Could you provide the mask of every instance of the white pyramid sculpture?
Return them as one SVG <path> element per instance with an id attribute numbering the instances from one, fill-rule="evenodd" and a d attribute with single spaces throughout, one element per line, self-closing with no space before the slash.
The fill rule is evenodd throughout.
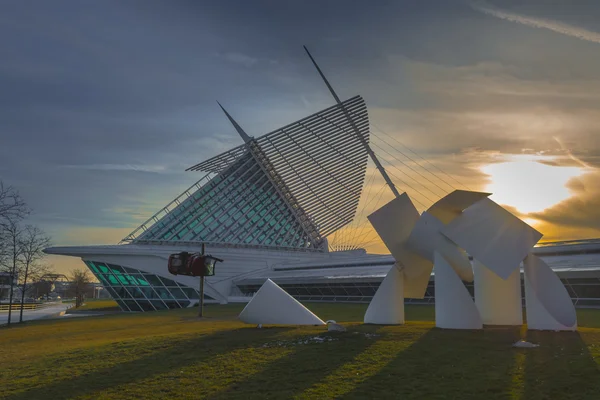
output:
<path id="1" fill-rule="evenodd" d="M 254 324 L 308 325 L 326 325 L 323 321 L 272 281 L 268 278 L 251 300 L 242 311 L 239 315 L 239 319 L 245 323 Z"/>
<path id="2" fill-rule="evenodd" d="M 566 289 L 560 280 L 547 264 L 537 256 L 529 254 L 524 261 L 524 274 L 528 329 L 537 330 L 572 331 L 577 330 L 577 322 L 575 310 L 569 295 Z"/>
<path id="3" fill-rule="evenodd" d="M 403 287 L 404 283 L 403 274 L 395 264 L 390 270 L 376 292 L 372 300 L 369 305 L 364 317 L 364 323 L 377 324 L 404 324 L 404 300 Z"/>
<path id="4" fill-rule="evenodd" d="M 436 326 L 440 328 L 451 329 L 482 329 L 482 321 L 477 308 L 470 294 L 459 277 L 451 266 L 441 254 L 436 251 L 434 257 L 435 287 L 435 304 Z"/>

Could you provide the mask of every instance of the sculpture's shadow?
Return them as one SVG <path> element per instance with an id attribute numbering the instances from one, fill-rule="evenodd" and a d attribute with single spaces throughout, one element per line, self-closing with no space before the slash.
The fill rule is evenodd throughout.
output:
<path id="1" fill-rule="evenodd" d="M 407 349 L 399 354 L 375 375 L 360 384 L 341 398 L 348 399 L 368 398 L 373 393 L 379 393 L 378 398 L 404 398 L 427 399 L 436 398 L 459 399 L 551 399 L 555 393 L 570 393 L 570 387 L 577 386 L 577 393 L 591 396 L 575 398 L 600 398 L 600 375 L 598 368 L 581 337 L 577 332 L 541 332 L 529 331 L 524 339 L 540 344 L 539 348 L 523 349 L 513 348 L 512 344 L 522 338 L 522 327 L 495 327 L 476 331 L 431 329 Z M 590 373 L 595 378 L 590 380 Z"/>

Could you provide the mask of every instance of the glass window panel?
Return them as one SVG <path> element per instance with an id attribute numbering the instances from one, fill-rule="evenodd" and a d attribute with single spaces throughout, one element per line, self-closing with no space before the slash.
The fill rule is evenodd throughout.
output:
<path id="1" fill-rule="evenodd" d="M 119 282 L 115 276 L 111 274 L 102 274 L 104 277 L 106 281 L 108 281 L 109 284 L 114 286 L 118 286 L 120 285 Z"/>
<path id="2" fill-rule="evenodd" d="M 162 301 L 158 300 L 152 300 L 151 303 L 157 311 L 158 310 L 162 310 L 167 309 L 167 307 Z"/>
<path id="3" fill-rule="evenodd" d="M 104 286 L 105 290 L 106 289 L 113 299 L 118 297 L 116 293 L 113 288 L 112 288 L 108 286 Z"/>
<path id="4" fill-rule="evenodd" d="M 161 280 L 155 275 L 144 274 L 144 276 L 149 283 L 153 286 L 163 286 L 163 284 Z"/>
<path id="5" fill-rule="evenodd" d="M 172 300 L 166 300 L 165 303 L 169 309 L 175 309 L 180 308 L 179 304 L 176 301 Z"/>
<path id="6" fill-rule="evenodd" d="M 149 286 L 149 284 L 143 276 L 144 275 L 138 274 L 129 275 L 129 278 L 132 283 L 137 286 Z"/>
<path id="7" fill-rule="evenodd" d="M 175 288 L 169 288 L 169 290 L 176 300 L 177 299 L 186 299 L 186 297 L 183 292 L 179 289 Z"/>
<path id="8" fill-rule="evenodd" d="M 144 311 L 155 311 L 155 309 L 151 303 L 147 300 L 138 300 L 137 302 L 139 305 L 143 310 Z"/>
<path id="9" fill-rule="evenodd" d="M 197 291 L 191 288 L 188 287 L 180 289 L 187 295 L 187 297 L 190 299 L 199 299 L 199 295 Z"/>
<path id="10" fill-rule="evenodd" d="M 122 273 L 124 272 L 122 267 L 118 265 L 112 264 L 107 264 L 107 265 L 113 272 L 114 273 L 118 272 Z"/>
<path id="11" fill-rule="evenodd" d="M 125 300 L 125 304 L 128 306 L 131 311 L 143 311 L 136 303 L 135 301 L 131 300 Z"/>
<path id="12" fill-rule="evenodd" d="M 145 298 L 144 294 L 139 288 L 135 287 L 127 287 L 128 292 L 133 296 L 133 298 L 139 299 L 143 299 Z"/>
<path id="13" fill-rule="evenodd" d="M 95 267 L 94 263 L 90 261 L 86 261 L 85 263 L 95 274 L 99 272 L 97 268 Z"/>
<path id="14" fill-rule="evenodd" d="M 126 267 L 122 267 L 124 271 L 125 272 L 129 274 L 138 274 L 139 272 L 140 271 L 130 268 Z"/>
<path id="15" fill-rule="evenodd" d="M 134 276 L 128 275 L 123 275 L 123 276 L 126 280 L 128 285 L 132 285 L 136 286 L 138 285 L 137 280 Z"/>
<path id="16" fill-rule="evenodd" d="M 128 307 L 127 306 L 124 301 L 120 300 L 117 299 L 116 301 L 119 306 L 120 307 L 122 311 L 130 311 Z"/>
<path id="17" fill-rule="evenodd" d="M 115 291 L 118 297 L 123 298 L 131 298 L 131 294 L 123 287 L 117 287 L 116 286 Z"/>
<path id="18" fill-rule="evenodd" d="M 172 280 L 161 276 L 160 278 L 165 286 L 173 286 L 177 287 L 178 286 L 177 283 Z"/>
<path id="19" fill-rule="evenodd" d="M 108 268 L 105 264 L 96 262 L 95 264 L 99 271 L 103 273 L 110 273 Z"/>
<path id="20" fill-rule="evenodd" d="M 99 281 L 105 285 L 108 284 L 108 280 L 102 275 L 104 274 L 97 273 L 93 274 L 98 278 Z"/>
<path id="21" fill-rule="evenodd" d="M 145 296 L 146 298 L 151 299 L 159 299 L 159 297 L 152 287 L 141 287 L 143 288 L 139 288 Z"/>
<path id="22" fill-rule="evenodd" d="M 185 300 L 184 301 L 180 300 L 179 303 L 182 308 L 186 308 L 190 303 L 189 301 Z"/>
<path id="23" fill-rule="evenodd" d="M 164 299 L 173 299 L 172 295 L 171 294 L 166 288 L 162 287 L 156 287 L 154 288 L 159 298 Z"/>

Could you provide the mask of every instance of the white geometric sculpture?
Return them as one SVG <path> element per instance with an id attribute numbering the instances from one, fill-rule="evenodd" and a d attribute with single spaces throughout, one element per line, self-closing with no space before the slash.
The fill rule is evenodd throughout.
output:
<path id="1" fill-rule="evenodd" d="M 420 216 L 406 193 L 387 204 L 369 216 L 369 220 L 397 262 L 399 270 L 391 269 L 372 301 L 365 316 L 365 323 L 394 324 L 403 319 L 403 309 L 386 310 L 386 306 L 399 304 L 398 298 L 423 298 L 435 263 L 436 311 L 436 326 L 457 329 L 479 329 L 483 325 L 521 325 L 523 321 L 520 264 L 525 261 L 526 299 L 529 327 L 533 329 L 571 330 L 576 328 L 576 314 L 568 293 L 554 272 L 542 261 L 529 253 L 543 235 L 488 198 L 489 194 L 457 190 L 441 199 Z M 461 280 L 475 283 L 475 303 L 471 298 Z M 475 259 L 472 267 L 465 250 Z"/>
<path id="2" fill-rule="evenodd" d="M 369 305 L 364 317 L 364 323 L 377 324 L 404 324 L 404 313 L 403 274 L 395 264 L 390 270 L 382 282 Z"/>
<path id="3" fill-rule="evenodd" d="M 442 233 L 503 279 L 507 279 L 519 265 L 542 236 L 542 234 L 491 200 L 486 198 L 472 205 L 446 226 Z"/>
<path id="4" fill-rule="evenodd" d="M 419 213 L 406 193 L 404 193 L 399 197 L 394 199 L 377 210 L 367 217 L 390 252 L 397 262 L 402 266 L 405 275 L 413 276 L 420 275 L 419 265 L 424 261 L 412 251 L 405 247 L 407 239 L 410 235 L 412 230 L 419 218 Z"/>
<path id="5" fill-rule="evenodd" d="M 466 207 L 478 200 L 489 195 L 485 193 L 469 192 L 459 190 L 452 193 L 434 204 L 430 209 L 433 213 L 425 212 L 420 216 L 406 193 L 388 203 L 367 217 L 401 269 L 403 280 L 404 298 L 423 298 L 430 280 L 434 258 L 434 252 L 438 251 L 462 279 L 469 281 L 473 280 L 472 268 L 466 254 L 439 232 L 445 227 L 445 223 L 438 219 L 438 215 L 445 221 L 450 221 Z M 373 315 L 384 315 L 374 311 L 380 307 L 380 301 L 373 301 L 368 310 Z M 390 317 L 384 321 L 380 318 L 378 323 L 393 324 L 399 319 Z"/>
<path id="6" fill-rule="evenodd" d="M 482 329 L 482 321 L 477 308 L 470 294 L 461 280 L 450 265 L 439 252 L 435 252 L 434 259 L 435 285 L 435 304 L 436 326 L 440 328 L 451 329 Z"/>
<path id="7" fill-rule="evenodd" d="M 475 278 L 474 281 L 475 303 L 480 314 L 483 324 L 488 325 L 515 325 L 519 326 L 523 324 L 521 285 L 520 271 L 519 268 L 515 269 L 507 279 L 503 279 L 478 261 L 474 260 L 473 266 Z"/>
<path id="8" fill-rule="evenodd" d="M 433 263 L 435 251 L 439 252 L 453 268 L 462 279 L 469 282 L 473 280 L 473 271 L 468 256 L 446 237 L 440 233 L 446 225 L 428 212 L 423 212 L 420 218 L 415 225 L 406 243 L 406 248 L 410 249 L 425 259 Z"/>
<path id="9" fill-rule="evenodd" d="M 239 319 L 245 323 L 254 324 L 308 325 L 326 325 L 323 321 L 268 278 L 251 300 L 242 311 L 239 315 Z"/>
<path id="10" fill-rule="evenodd" d="M 561 281 L 545 262 L 535 255 L 531 254 L 524 260 L 524 274 L 528 329 L 537 330 L 572 331 L 576 330 L 577 324 L 575 309 L 568 293 Z"/>
<path id="11" fill-rule="evenodd" d="M 466 209 L 470 207 L 470 206 L 491 195 L 491 193 L 477 192 L 460 190 L 456 190 L 442 198 L 432 205 L 427 211 L 430 214 L 434 216 L 444 224 L 448 224 L 458 216 Z"/>

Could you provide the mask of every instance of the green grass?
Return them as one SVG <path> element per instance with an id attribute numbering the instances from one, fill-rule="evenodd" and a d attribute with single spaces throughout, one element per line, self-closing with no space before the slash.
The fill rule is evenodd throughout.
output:
<path id="1" fill-rule="evenodd" d="M 119 311 L 120 309 L 118 305 L 114 300 L 110 299 L 87 299 L 81 307 L 71 309 L 70 311 L 74 310 L 79 311 Z"/>
<path id="2" fill-rule="evenodd" d="M 323 327 L 271 327 L 260 329 L 242 324 L 235 319 L 242 307 L 238 305 L 205 306 L 206 319 L 196 319 L 197 308 L 131 315 L 126 313 L 95 317 L 32 322 L 0 330 L 0 398 L 11 399 L 187 399 L 210 398 L 218 399 L 325 398 L 356 399 L 384 398 L 421 399 L 600 399 L 600 310 L 578 310 L 580 330 L 575 333 L 531 332 L 517 328 L 489 328 L 482 331 L 456 331 L 435 329 L 433 323 L 433 308 L 428 306 L 406 306 L 407 325 L 401 326 L 376 326 L 360 324 L 366 305 L 312 303 L 307 305 L 322 318 L 343 321 L 349 332 L 328 334 Z M 535 349 L 515 349 L 510 346 L 521 337 L 542 345 Z M 291 345 L 299 340 L 315 336 L 336 338 L 326 343 Z"/>

